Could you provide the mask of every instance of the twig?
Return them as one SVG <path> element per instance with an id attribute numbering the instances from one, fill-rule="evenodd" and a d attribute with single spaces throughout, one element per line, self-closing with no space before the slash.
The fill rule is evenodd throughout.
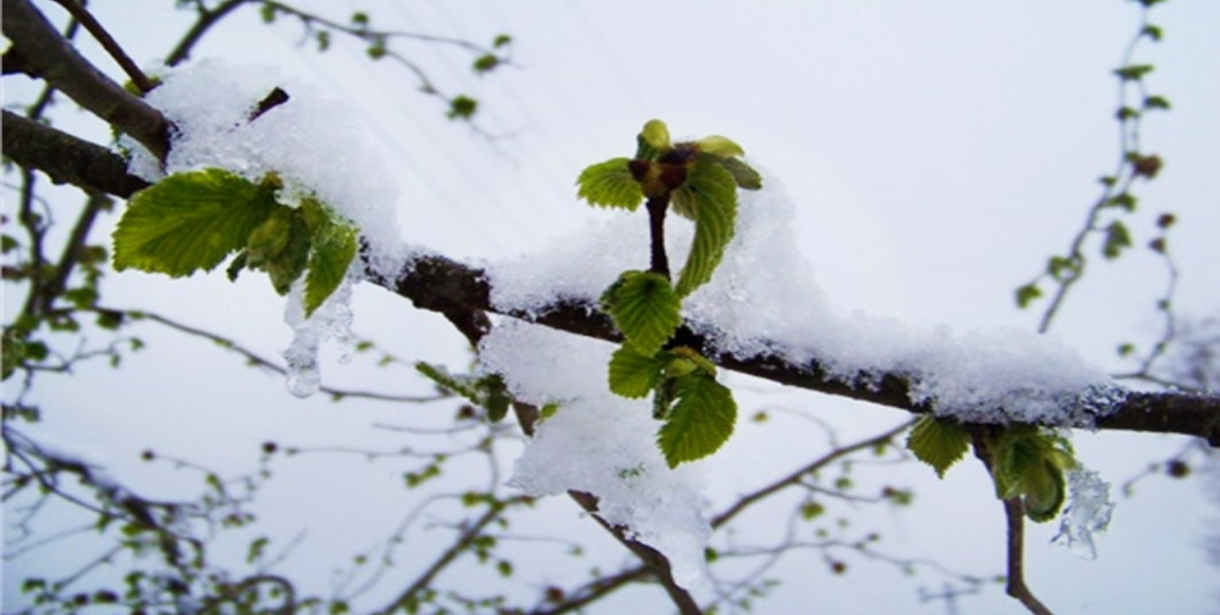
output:
<path id="1" fill-rule="evenodd" d="M 281 375 L 287 374 L 286 368 L 250 350 L 230 339 L 208 331 L 182 323 L 156 313 L 115 310 L 141 319 L 147 319 L 183 333 L 209 340 L 226 349 L 240 354 L 253 364 Z M 341 389 L 323 386 L 319 390 L 337 400 L 345 398 L 358 398 L 399 403 L 425 403 L 447 399 L 443 395 L 419 396 L 396 395 L 372 392 Z"/>
<path id="2" fill-rule="evenodd" d="M 1036 598 L 1025 582 L 1024 573 L 1023 543 L 1024 535 L 1024 508 L 1020 497 L 1014 497 L 1003 501 L 1007 522 L 1007 578 L 1006 591 L 1008 595 L 1018 600 L 1034 615 L 1054 615 L 1054 613 Z"/>
<path id="3" fill-rule="evenodd" d="M 401 609 L 410 608 L 422 590 L 430 586 L 433 579 L 459 556 L 469 548 L 485 527 L 497 519 L 506 507 L 498 503 L 490 506 L 486 512 L 472 525 L 462 532 L 458 540 L 448 549 L 404 591 L 384 608 L 374 613 L 378 615 L 389 615 Z"/>
<path id="4" fill-rule="evenodd" d="M 840 458 L 862 449 L 869 448 L 890 440 L 913 425 L 916 420 L 909 420 L 880 434 L 844 447 L 838 448 L 820 457 L 780 479 L 741 498 L 728 509 L 713 518 L 711 524 L 713 528 L 721 527 L 752 505 L 783 489 L 798 484 L 806 476 Z"/>
<path id="5" fill-rule="evenodd" d="M 53 0 L 66 9 L 98 42 L 103 48 L 119 65 L 142 94 L 148 94 L 155 86 L 151 81 L 138 67 L 109 33 L 84 6 L 75 0 Z"/>
<path id="6" fill-rule="evenodd" d="M 227 0 L 211 10 L 207 10 L 201 2 L 199 6 L 199 18 L 187 33 L 178 43 L 166 58 L 166 65 L 175 66 L 189 58 L 190 54 L 206 33 L 229 13 L 252 0 Z"/>

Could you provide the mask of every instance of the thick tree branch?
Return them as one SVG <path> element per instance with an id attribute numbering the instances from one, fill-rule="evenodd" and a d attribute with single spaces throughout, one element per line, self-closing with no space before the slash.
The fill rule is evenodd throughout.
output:
<path id="1" fill-rule="evenodd" d="M 460 307 L 472 307 L 521 319 L 577 334 L 616 342 L 622 339 L 610 320 L 590 301 L 559 301 L 546 310 L 530 313 L 498 309 L 490 302 L 490 286 L 484 271 L 433 254 L 417 258 L 396 280 L 374 279 L 376 283 L 410 300 L 418 307 L 443 313 Z M 698 328 L 688 324 L 679 331 L 676 342 L 712 358 L 722 367 L 779 383 L 919 413 L 932 412 L 930 405 L 911 402 L 911 392 L 915 383 L 905 374 L 886 373 L 868 379 L 869 384 L 855 384 L 831 377 L 825 367 L 815 361 L 796 366 L 779 354 L 761 355 L 745 358 L 716 354 L 714 345 L 707 337 L 694 333 Z M 1104 416 L 1097 417 L 1096 427 L 1105 429 L 1183 434 L 1204 438 L 1214 447 L 1220 447 L 1220 396 L 1187 394 L 1175 392 L 1141 392 L 1131 391 Z"/>
<path id="2" fill-rule="evenodd" d="M 121 156 L 105 148 L 8 111 L 3 111 L 3 152 L 20 166 L 41 171 L 58 184 L 68 183 L 95 192 L 106 193 L 125 198 L 148 186 L 148 182 L 127 173 L 127 165 Z"/>
<path id="3" fill-rule="evenodd" d="M 169 149 L 168 122 L 161 113 L 124 89 L 101 72 L 75 50 L 72 46 L 28 0 L 3 0 L 3 32 L 20 56 L 21 70 L 33 77 L 45 80 L 48 84 L 65 93 L 80 105 L 119 130 L 130 135 L 150 150 L 159 159 L 164 159 Z"/>

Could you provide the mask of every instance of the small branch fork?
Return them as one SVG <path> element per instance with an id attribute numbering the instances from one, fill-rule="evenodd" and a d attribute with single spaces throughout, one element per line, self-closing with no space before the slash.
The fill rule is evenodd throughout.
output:
<path id="1" fill-rule="evenodd" d="M 1006 594 L 1021 602 L 1033 615 L 1054 615 L 1054 613 L 1037 599 L 1026 583 L 1024 573 L 1024 530 L 1025 512 L 1022 500 L 1019 496 L 1002 500 L 1006 518 L 1007 554 Z M 976 425 L 970 427 L 975 455 L 984 465 L 989 474 L 994 474 L 992 445 L 997 431 L 994 426 Z"/>

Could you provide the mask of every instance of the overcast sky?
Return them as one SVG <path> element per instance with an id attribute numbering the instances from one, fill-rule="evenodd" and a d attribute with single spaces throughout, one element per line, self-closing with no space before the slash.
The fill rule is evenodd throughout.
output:
<path id="1" fill-rule="evenodd" d="M 376 26 L 489 42 L 499 33 L 513 36 L 512 64 L 481 78 L 468 72 L 469 55 L 432 45 L 403 45 L 442 90 L 479 98 L 478 132 L 445 120 L 437 100 L 418 95 L 412 75 L 336 38 L 333 51 L 319 57 L 290 22 L 264 27 L 253 10 L 233 16 L 194 55 L 270 65 L 344 102 L 364 121 L 401 187 L 400 224 L 404 240 L 470 259 L 503 259 L 567 238 L 599 215 L 575 200 L 574 178 L 589 163 L 634 152 L 634 136 L 646 119 L 662 118 L 677 136 L 728 135 L 798 203 L 796 230 L 828 301 L 844 314 L 857 310 L 922 327 L 1033 329 L 1037 313 L 1015 310 L 1012 290 L 1036 274 L 1050 255 L 1065 248 L 1098 193 L 1096 178 L 1112 171 L 1116 161 L 1116 81 L 1111 74 L 1139 23 L 1134 2 L 769 2 L 360 2 L 300 2 L 339 20 L 365 9 Z M 149 446 L 224 468 L 246 467 L 266 438 L 302 444 L 388 442 L 367 426 L 400 410 L 291 399 L 277 379 L 250 372 L 236 358 L 194 340 L 147 330 L 150 347 L 116 371 L 92 366 L 37 392 L 48 419 L 36 433 L 113 465 L 117 474 L 142 480 L 135 453 Z M 1169 240 L 1183 274 L 1177 305 L 1185 314 L 1216 314 L 1220 306 L 1220 276 L 1214 238 L 1220 215 L 1213 184 L 1220 147 L 1220 6 L 1212 0 L 1173 0 L 1152 12 L 1166 40 L 1142 47 L 1137 62 L 1157 65 L 1148 86 L 1173 102 L 1172 112 L 1148 117 L 1145 147 L 1167 161 L 1159 179 L 1138 189 L 1142 208 L 1132 224 L 1137 247 L 1150 239 L 1156 215 L 1170 210 L 1182 221 Z M 1030 585 L 1062 613 L 1201 613 L 1216 609 L 1217 568 L 1207 566 L 1201 542 L 1217 516 L 1193 484 L 1152 480 L 1120 504 L 1095 563 L 1046 544 L 1054 528 L 1038 526 L 1029 536 Z M 988 575 L 1002 571 L 1002 517 L 979 468 L 957 468 L 942 483 L 914 466 L 900 480 L 917 484 L 917 507 L 880 527 L 901 551 L 940 559 L 955 568 Z M 271 357 L 286 346 L 291 332 L 281 324 L 283 305 L 260 278 L 230 284 L 219 275 L 180 281 L 127 272 L 108 275 L 104 296 L 111 305 L 145 308 L 227 334 Z M 1122 342 L 1153 342 L 1159 330 L 1153 304 L 1165 283 L 1160 262 L 1139 251 L 1092 270 L 1053 331 L 1094 361 L 1122 371 L 1113 349 Z M 760 612 L 854 613 L 860 610 L 942 613 L 944 604 L 919 605 L 912 584 L 879 565 L 831 582 L 810 557 L 782 569 L 786 582 Z M 463 366 L 468 359 L 455 332 L 439 319 L 375 288 L 356 290 L 356 330 L 404 356 Z M 712 497 L 723 502 L 762 475 L 777 475 L 802 452 L 802 436 L 744 429 L 710 466 Z M 138 62 L 152 65 L 189 22 L 163 1 L 96 1 L 91 6 Z M 1109 434 L 1078 437 L 1079 458 L 1117 484 L 1181 445 L 1177 438 Z M 900 421 L 902 414 L 811 394 L 773 393 L 762 402 L 796 407 L 839 425 L 847 441 Z M 326 378 L 345 386 L 409 392 L 427 390 L 414 382 L 385 382 L 385 371 L 327 363 Z M 316 510 L 319 524 L 338 514 L 312 484 L 298 484 L 300 493 L 271 498 Z M 962 613 L 1020 613 L 1016 604 L 995 591 L 961 602 Z M 317 554 L 352 528 L 316 530 Z M 32 91 L 6 78 L 6 105 Z M 574 510 L 557 506 L 546 515 L 575 517 Z M 5 597 L 11 600 L 13 574 L 5 574 Z"/>

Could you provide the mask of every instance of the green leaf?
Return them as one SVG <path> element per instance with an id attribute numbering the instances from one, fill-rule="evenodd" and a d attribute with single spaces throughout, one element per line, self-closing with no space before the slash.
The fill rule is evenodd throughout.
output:
<path id="1" fill-rule="evenodd" d="M 677 401 L 668 412 L 666 421 L 658 433 L 658 444 L 670 468 L 685 462 L 700 459 L 713 453 L 725 443 L 733 432 L 737 409 L 730 390 L 702 372 L 698 372 L 676 380 L 674 392 Z"/>
<path id="2" fill-rule="evenodd" d="M 493 70 L 499 65 L 500 60 L 496 55 L 488 53 L 477 58 L 473 64 L 473 70 L 477 73 L 485 73 Z"/>
<path id="3" fill-rule="evenodd" d="M 283 295 L 288 293 L 293 283 L 304 273 L 309 260 L 311 243 L 310 233 L 304 215 L 300 210 L 296 210 L 290 221 L 287 244 L 281 251 L 261 267 L 268 273 L 271 283 L 278 294 Z"/>
<path id="4" fill-rule="evenodd" d="M 679 297 L 684 297 L 709 280 L 722 257 L 725 248 L 733 236 L 737 209 L 736 183 L 732 175 L 721 166 L 709 160 L 701 158 L 696 161 L 680 191 L 691 191 L 696 207 L 694 214 L 696 228 L 692 246 L 675 288 Z"/>
<path id="5" fill-rule="evenodd" d="M 248 238 L 246 248 L 246 262 L 249 267 L 259 267 L 283 251 L 289 245 L 292 221 L 296 214 L 295 209 L 284 206 L 277 206 L 267 218 L 251 232 Z"/>
<path id="6" fill-rule="evenodd" d="M 1042 292 L 1036 284 L 1032 283 L 1019 287 L 1016 291 L 1016 301 L 1019 308 L 1023 309 L 1027 308 L 1031 302 L 1042 296 Z"/>
<path id="7" fill-rule="evenodd" d="M 460 95 L 450 100 L 450 108 L 447 113 L 447 117 L 452 120 L 468 120 L 472 118 L 477 109 L 478 101 L 464 95 Z"/>
<path id="8" fill-rule="evenodd" d="M 307 317 L 311 315 L 341 284 L 358 249 L 358 232 L 356 228 L 343 220 L 315 199 L 307 198 L 302 201 L 301 208 L 309 227 L 311 249 L 305 284 L 304 304 Z"/>
<path id="9" fill-rule="evenodd" d="M 626 338 L 628 343 L 635 346 L 643 355 L 654 354 L 671 337 L 681 323 L 680 300 L 664 275 L 650 272 L 626 271 L 606 292 L 602 298 L 603 308 L 610 314 L 616 325 Z"/>
<path id="10" fill-rule="evenodd" d="M 117 270 L 131 268 L 167 274 L 174 277 L 188 276 L 199 270 L 212 270 L 232 253 L 245 247 L 250 233 L 267 219 L 278 206 L 271 191 L 230 172 L 214 169 L 174 174 L 138 193 L 132 198 L 114 233 L 114 263 Z"/>
<path id="11" fill-rule="evenodd" d="M 1162 96 L 1156 95 L 1146 96 L 1144 100 L 1144 109 L 1152 109 L 1167 110 L 1171 108 L 1171 105 L 1168 99 Z"/>
<path id="12" fill-rule="evenodd" d="M 670 149 L 671 145 L 671 138 L 666 124 L 662 120 L 653 119 L 646 123 L 640 135 L 641 140 L 654 150 L 658 152 Z"/>
<path id="13" fill-rule="evenodd" d="M 943 478 L 945 471 L 965 455 L 969 447 L 970 437 L 967 431 L 959 424 L 950 420 L 941 419 L 931 416 L 923 416 L 914 426 L 907 440 L 907 446 L 917 458 L 935 469 L 939 477 Z"/>
<path id="14" fill-rule="evenodd" d="M 1129 232 L 1126 227 L 1122 222 L 1116 220 L 1109 225 L 1106 230 L 1106 235 L 1102 250 L 1104 256 L 1108 259 L 1114 259 L 1120 256 L 1123 249 L 1133 246 Z"/>
<path id="15" fill-rule="evenodd" d="M 1024 481 L 1025 491 L 1023 502 L 1026 515 L 1035 522 L 1042 523 L 1049 521 L 1057 515 L 1066 498 L 1066 487 L 1063 472 L 1051 463 L 1046 463 L 1037 471 L 1032 471 L 1027 473 Z"/>
<path id="16" fill-rule="evenodd" d="M 1122 192 L 1112 197 L 1105 202 L 1106 206 L 1111 207 L 1118 207 L 1124 209 L 1129 212 L 1135 212 L 1137 205 L 1137 198 L 1128 192 Z"/>
<path id="17" fill-rule="evenodd" d="M 642 352 L 633 344 L 624 344 L 612 356 L 609 366 L 609 386 L 611 391 L 621 396 L 629 398 L 643 398 L 654 390 L 667 364 L 667 358 Z"/>
<path id="18" fill-rule="evenodd" d="M 644 197 L 640 184 L 632 175 L 629 166 L 629 159 L 623 157 L 592 165 L 584 169 L 578 178 L 578 197 L 585 199 L 588 203 L 595 206 L 624 208 L 633 211 L 639 207 Z"/>
<path id="19" fill-rule="evenodd" d="M 726 137 L 718 135 L 713 135 L 699 140 L 696 144 L 699 152 L 711 155 L 728 158 L 744 156 L 745 152 L 741 146 Z"/>
<path id="20" fill-rule="evenodd" d="M 992 470 L 998 497 L 1007 499 L 1019 496 L 1023 498 L 1027 516 L 1036 522 L 1044 522 L 1054 517 L 1062 505 L 1066 495 L 1064 471 L 1076 465 L 1067 441 L 1033 426 L 1020 425 L 1007 428 L 996 443 L 992 463 Z"/>
<path id="21" fill-rule="evenodd" d="M 712 160 L 727 170 L 733 177 L 738 187 L 742 189 L 751 190 L 757 190 L 762 188 L 762 179 L 760 174 L 752 167 L 738 158 L 727 157 L 711 156 Z"/>
<path id="22" fill-rule="evenodd" d="M 1137 81 L 1147 74 L 1154 70 L 1154 66 L 1150 65 L 1129 65 L 1115 70 L 1114 72 L 1122 81 Z"/>
<path id="23" fill-rule="evenodd" d="M 388 50 L 384 36 L 373 36 L 370 44 L 366 51 L 367 56 L 374 60 L 379 60 L 388 54 Z"/>

